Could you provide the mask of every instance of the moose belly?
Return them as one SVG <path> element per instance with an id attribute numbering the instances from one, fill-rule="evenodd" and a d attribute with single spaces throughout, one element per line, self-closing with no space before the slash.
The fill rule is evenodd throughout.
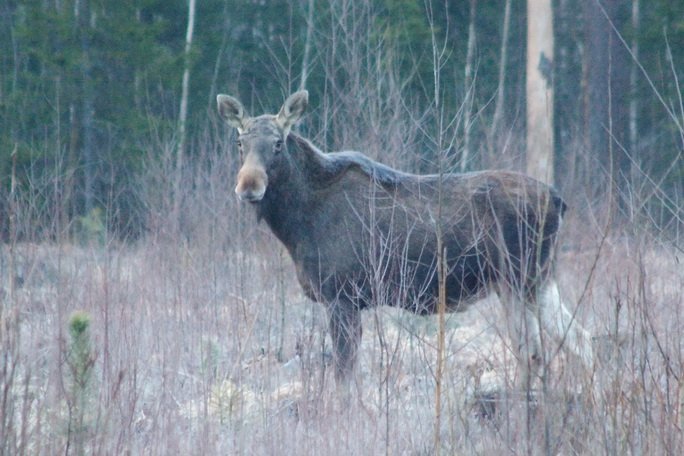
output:
<path id="1" fill-rule="evenodd" d="M 372 261 L 356 262 L 347 257 L 345 261 L 323 261 L 327 256 L 320 255 L 313 257 L 293 254 L 293 258 L 299 283 L 307 297 L 313 301 L 329 303 L 336 301 L 347 301 L 360 309 L 375 306 L 385 305 L 403 308 L 416 314 L 425 315 L 436 313 L 438 309 L 439 282 L 435 259 L 428 255 L 421 255 L 416 258 L 387 257 Z M 488 279 L 487 272 L 481 267 L 483 259 L 472 255 L 463 255 L 455 257 L 447 258 L 447 274 L 445 286 L 448 312 L 463 311 L 470 304 L 486 294 Z"/>
<path id="2" fill-rule="evenodd" d="M 445 287 L 446 311 L 451 312 L 458 312 L 466 310 L 469 305 L 482 298 L 487 294 L 487 283 L 482 274 L 471 271 L 465 271 L 461 268 L 454 268 L 447 273 Z M 424 275 L 417 274 L 413 279 L 410 286 L 403 295 L 402 299 L 395 300 L 396 305 L 419 315 L 430 315 L 438 312 L 439 286 L 438 274 L 435 269 L 431 269 Z"/>

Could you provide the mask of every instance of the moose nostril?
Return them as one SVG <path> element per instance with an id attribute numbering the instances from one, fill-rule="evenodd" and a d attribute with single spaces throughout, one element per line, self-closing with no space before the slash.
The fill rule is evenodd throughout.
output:
<path id="1" fill-rule="evenodd" d="M 259 201 L 262 199 L 265 192 L 260 190 L 259 192 L 250 190 L 244 191 L 238 191 L 236 187 L 236 193 L 238 197 L 241 201 L 245 201 L 254 203 Z"/>

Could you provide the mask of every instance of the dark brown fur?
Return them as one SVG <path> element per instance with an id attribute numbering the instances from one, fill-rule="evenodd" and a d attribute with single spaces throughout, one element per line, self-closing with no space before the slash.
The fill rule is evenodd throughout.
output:
<path id="1" fill-rule="evenodd" d="M 241 143 L 247 154 L 236 192 L 253 203 L 259 219 L 265 221 L 288 251 L 295 265 L 299 281 L 308 298 L 325 304 L 328 310 L 338 378 L 352 371 L 361 334 L 360 310 L 377 305 L 398 306 L 419 314 L 432 314 L 437 310 L 438 282 L 436 262 L 438 224 L 442 233 L 447 265 L 446 291 L 448 310 L 458 311 L 493 289 L 504 297 L 517 296 L 530 310 L 536 306 L 538 286 L 547 279 L 556 235 L 565 205 L 555 190 L 523 174 L 503 171 L 486 171 L 462 174 L 416 175 L 397 171 L 356 152 L 323 153 L 305 139 L 289 132 L 288 120 L 299 115 L 289 113 L 299 106 L 290 99 L 285 104 L 279 115 L 242 119 L 243 107 L 229 96 L 226 119 L 241 130 Z M 258 183 L 248 181 L 253 168 L 266 175 Z M 281 138 L 273 124 L 284 125 Z"/>
<path id="2" fill-rule="evenodd" d="M 437 286 L 436 261 L 439 175 L 414 175 L 396 171 L 355 152 L 323 154 L 304 139 L 290 133 L 287 142 L 287 152 L 277 166 L 287 170 L 283 178 L 270 178 L 268 190 L 256 207 L 258 216 L 266 222 L 288 250 L 299 272 L 299 280 L 310 298 L 320 302 L 347 300 L 357 309 L 377 304 L 374 280 L 381 276 L 385 304 L 396 304 L 422 314 L 434 313 L 436 308 Z M 500 282 L 530 292 L 533 288 L 539 272 L 547 267 L 552 241 L 565 205 L 555 192 L 539 182 L 520 174 L 500 171 L 486 171 L 466 174 L 446 174 L 442 176 L 442 228 L 449 272 L 447 283 L 447 296 L 453 311 L 466 299 L 479 296 L 487 285 Z M 392 298 L 392 290 L 405 294 L 401 301 Z"/>

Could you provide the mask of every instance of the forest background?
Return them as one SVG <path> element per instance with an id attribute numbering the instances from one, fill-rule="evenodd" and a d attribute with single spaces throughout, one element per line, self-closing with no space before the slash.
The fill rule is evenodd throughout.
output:
<path id="1" fill-rule="evenodd" d="M 415 172 L 434 171 L 439 152 L 450 156 L 452 170 L 473 170 L 488 166 L 525 167 L 527 10 L 525 2 L 425 2 L 406 0 L 349 2 L 283 1 L 203 1 L 193 6 L 191 29 L 188 2 L 147 0 L 138 2 L 6 0 L 0 12 L 0 192 L 0 234 L 8 239 L 8 203 L 13 171 L 19 188 L 50 183 L 33 202 L 46 210 L 34 214 L 50 218 L 22 228 L 20 238 L 71 235 L 78 217 L 96 217 L 116 237 L 137 238 L 150 227 L 149 214 L 136 177 L 154 162 L 173 161 L 173 176 L 203 161 L 207 142 L 231 133 L 216 123 L 215 94 L 229 93 L 244 101 L 252 114 L 275 110 L 286 95 L 302 86 L 310 90 L 312 110 L 301 128 L 323 150 L 355 149 Z M 669 196 L 639 202 L 660 225 L 669 223 L 681 202 L 683 175 L 681 81 L 684 70 L 684 4 L 667 0 L 553 1 L 554 59 L 540 69 L 553 83 L 555 179 L 560 188 L 579 183 L 594 196 L 608 188 L 605 180 L 626 180 L 643 190 L 646 184 Z M 458 120 L 450 132 L 449 151 L 436 151 L 435 84 L 433 69 L 433 38 L 442 48 L 438 102 L 441 117 Z M 622 198 L 634 198 L 626 188 Z"/>

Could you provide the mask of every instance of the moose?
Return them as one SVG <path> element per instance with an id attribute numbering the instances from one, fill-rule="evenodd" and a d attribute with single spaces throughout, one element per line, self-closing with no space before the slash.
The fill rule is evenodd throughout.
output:
<path id="1" fill-rule="evenodd" d="M 290 254 L 300 284 L 307 297 L 326 306 L 332 342 L 334 370 L 337 383 L 347 381 L 354 368 L 362 332 L 360 311 L 371 306 L 386 305 L 397 306 L 422 315 L 438 313 L 441 284 L 447 312 L 461 311 L 490 292 L 496 293 L 506 309 L 507 321 L 523 384 L 535 379 L 544 363 L 540 327 L 589 367 L 594 363 L 590 337 L 564 305 L 552 273 L 557 234 L 566 205 L 554 189 L 524 174 L 506 171 L 489 171 L 420 175 L 399 171 L 377 162 L 357 151 L 324 153 L 291 129 L 308 106 L 308 91 L 301 90 L 288 97 L 278 114 L 250 117 L 238 99 L 222 94 L 217 96 L 219 116 L 238 131 L 237 144 L 242 158 L 235 191 L 239 199 L 254 206 L 258 222 L 263 219 Z"/>

